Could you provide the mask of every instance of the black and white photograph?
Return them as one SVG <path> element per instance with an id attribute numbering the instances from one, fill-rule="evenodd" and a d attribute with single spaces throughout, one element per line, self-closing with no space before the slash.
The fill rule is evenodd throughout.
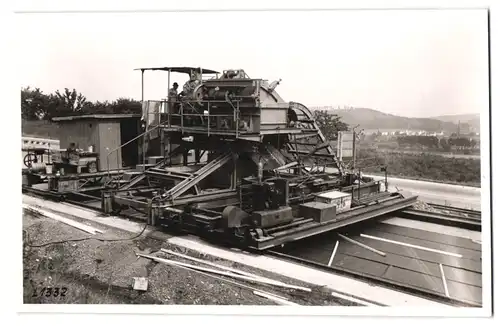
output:
<path id="1" fill-rule="evenodd" d="M 279 9 L 280 5 L 247 4 L 238 9 L 179 3 L 152 10 L 145 4 L 86 7 L 19 5 L 15 15 L 17 109 L 10 108 L 21 128 L 22 198 L 16 216 L 22 230 L 22 278 L 22 301 L 17 308 L 23 312 L 192 313 L 196 311 L 226 313 L 231 307 L 248 308 L 239 313 L 293 314 L 355 315 L 492 316 L 492 241 L 490 105 L 490 12 L 487 6 L 463 8 L 404 8 L 400 8 L 338 7 L 324 3 L 316 9 Z M 18 161 L 8 173 L 19 182 Z"/>

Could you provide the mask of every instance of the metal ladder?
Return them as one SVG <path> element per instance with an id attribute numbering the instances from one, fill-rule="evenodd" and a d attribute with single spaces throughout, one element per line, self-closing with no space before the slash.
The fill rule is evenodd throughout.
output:
<path id="1" fill-rule="evenodd" d="M 298 119 L 304 122 L 312 124 L 312 129 L 316 131 L 316 134 L 320 141 L 320 143 L 324 143 L 328 141 L 321 131 L 311 112 L 307 107 L 302 104 L 295 102 L 290 102 L 290 108 L 294 110 L 298 110 L 306 119 Z M 332 156 L 339 171 L 340 175 L 344 175 L 344 169 L 343 165 L 338 158 L 335 152 L 331 146 L 327 146 L 326 149 L 328 153 Z M 318 144 L 311 144 L 311 146 L 320 145 Z M 288 145 L 291 146 L 291 144 Z"/>

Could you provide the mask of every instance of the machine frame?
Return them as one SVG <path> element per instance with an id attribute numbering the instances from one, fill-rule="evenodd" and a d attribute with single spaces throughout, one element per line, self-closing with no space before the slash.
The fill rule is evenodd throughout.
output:
<path id="1" fill-rule="evenodd" d="M 270 84 L 264 79 L 252 79 L 241 69 L 219 72 L 209 69 L 186 67 L 161 67 L 157 68 L 140 68 L 143 110 L 143 131 L 119 147 L 135 144 L 143 160 L 135 168 L 116 171 L 109 169 L 100 174 L 105 179 L 86 204 L 93 200 L 96 207 L 108 214 L 118 214 L 146 219 L 149 224 L 190 233 L 243 247 L 261 250 L 346 226 L 407 208 L 416 202 L 417 197 L 381 190 L 381 181 L 361 177 L 361 173 L 346 169 L 329 142 L 322 134 L 311 111 L 300 103 L 284 101 L 276 91 L 279 81 Z M 155 101 L 144 99 L 144 71 L 167 71 L 169 88 L 172 73 L 190 74 L 190 79 L 181 98 Z M 216 75 L 205 79 L 205 74 Z M 108 158 L 115 150 L 109 150 Z"/>

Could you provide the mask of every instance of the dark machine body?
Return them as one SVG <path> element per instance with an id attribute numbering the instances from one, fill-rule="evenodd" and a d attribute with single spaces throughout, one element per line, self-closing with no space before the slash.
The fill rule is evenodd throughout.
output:
<path id="1" fill-rule="evenodd" d="M 405 197 L 402 193 L 389 193 L 381 183 L 346 169 L 331 144 L 322 134 L 309 109 L 298 103 L 284 101 L 275 90 L 279 82 L 270 83 L 261 79 L 252 79 L 242 70 L 229 70 L 222 73 L 207 69 L 183 67 L 163 67 L 159 68 L 140 68 L 142 75 L 149 70 L 161 70 L 170 73 L 186 73 L 190 76 L 180 97 L 157 101 L 143 101 L 142 130 L 125 142 L 119 142 L 122 153 L 134 153 L 136 161 L 123 157 L 122 161 L 135 162 L 134 166 L 116 166 L 106 169 L 111 152 L 99 153 L 101 169 L 90 175 L 103 179 L 98 190 L 92 188 L 94 204 L 106 213 L 141 216 L 152 225 L 185 231 L 208 238 L 256 249 L 264 249 L 366 220 L 409 207 L 415 203 L 417 197 Z M 79 187 L 80 194 L 85 192 L 84 187 Z M 124 150 L 132 145 L 133 150 Z M 93 201 L 88 197 L 85 203 Z"/>

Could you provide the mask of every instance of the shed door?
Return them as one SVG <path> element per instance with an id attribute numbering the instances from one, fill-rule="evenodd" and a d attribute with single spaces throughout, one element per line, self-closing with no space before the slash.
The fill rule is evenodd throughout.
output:
<path id="1" fill-rule="evenodd" d="M 107 156 L 111 151 L 116 150 L 109 155 L 109 169 L 118 169 L 122 168 L 121 153 L 121 149 L 115 150 L 121 144 L 120 140 L 121 136 L 120 131 L 120 126 L 119 122 L 100 122 L 99 126 L 100 168 L 101 170 L 106 171 L 107 169 Z"/>

